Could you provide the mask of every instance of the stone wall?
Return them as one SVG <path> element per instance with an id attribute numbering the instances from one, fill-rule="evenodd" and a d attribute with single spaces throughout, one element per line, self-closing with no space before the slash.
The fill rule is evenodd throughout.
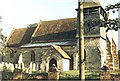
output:
<path id="1" fill-rule="evenodd" d="M 98 49 L 98 48 L 100 45 L 100 38 L 98 37 L 94 38 L 85 38 L 85 44 L 86 58 L 86 63 L 85 61 L 86 65 L 86 69 L 89 70 L 97 70 L 101 68 L 101 54 Z"/>
<path id="2" fill-rule="evenodd" d="M 100 37 L 86 37 L 84 41 L 85 48 L 87 46 L 92 46 L 90 47 L 98 46 L 96 47 L 100 46 Z"/>
<path id="3" fill-rule="evenodd" d="M 100 35 L 100 29 L 99 25 L 93 25 L 93 22 L 91 25 L 92 20 L 94 22 L 99 20 L 100 18 L 100 14 L 97 12 L 93 12 L 95 13 L 89 13 L 84 15 L 85 19 L 84 20 L 85 22 L 84 27 L 85 25 L 84 30 L 85 35 Z M 87 24 L 86 25 L 86 23 L 87 23 Z M 89 24 L 88 25 L 88 23 L 89 23 Z"/>
<path id="4" fill-rule="evenodd" d="M 115 43 L 113 39 L 112 40 L 112 51 L 113 63 L 113 69 L 115 70 L 119 70 L 119 60 L 117 48 Z"/>
<path id="5" fill-rule="evenodd" d="M 24 66 L 26 68 L 30 68 L 31 64 L 32 65 L 33 68 L 33 63 L 35 63 L 34 67 L 36 70 L 47 71 L 49 70 L 49 63 L 50 59 L 55 58 L 57 60 L 57 64 L 58 64 L 57 68 L 62 71 L 63 67 L 61 56 L 59 54 L 54 48 L 50 47 L 44 47 L 40 48 L 33 48 L 21 49 L 17 50 L 17 53 L 16 54 L 18 55 L 22 53 Z M 101 66 L 101 59 L 100 54 L 98 48 L 99 45 L 100 47 L 100 38 L 98 37 L 93 38 L 89 37 L 91 38 L 85 38 L 85 43 L 86 59 L 86 69 L 91 70 L 99 69 Z M 79 59 L 78 54 L 76 50 L 77 50 L 77 48 L 74 44 L 74 46 L 61 46 L 62 48 L 72 59 L 70 59 L 70 67 L 71 71 L 73 69 L 78 69 L 78 61 Z M 35 53 L 35 61 L 34 61 L 31 63 L 31 53 L 32 49 Z M 6 58 L 5 56 L 6 61 L 11 59 L 11 57 L 10 59 L 8 55 Z M 14 58 L 16 58 L 15 56 Z M 48 57 L 50 58 L 47 58 Z"/>
<path id="6" fill-rule="evenodd" d="M 111 50 L 111 43 L 109 39 L 108 38 L 107 36 L 106 38 L 106 62 L 105 62 L 107 66 L 109 69 L 113 69 L 113 60 Z"/>
<path id="7" fill-rule="evenodd" d="M 54 58 L 57 61 L 57 67 L 59 70 L 62 70 L 61 64 L 62 65 L 62 58 L 58 53 L 53 47 L 45 47 L 45 48 L 43 48 L 43 51 L 44 52 L 42 57 L 42 71 L 49 71 L 49 63 L 51 59 Z M 45 50 L 44 49 L 45 49 Z M 46 50 L 47 49 L 47 50 Z"/>
<path id="8" fill-rule="evenodd" d="M 86 65 L 86 69 L 89 70 L 100 70 L 101 66 L 101 57 L 99 53 L 99 51 L 97 47 L 93 47 L 91 48 L 90 46 L 86 46 L 88 47 L 85 47 L 87 53 L 86 54 L 86 63 L 85 61 Z"/>

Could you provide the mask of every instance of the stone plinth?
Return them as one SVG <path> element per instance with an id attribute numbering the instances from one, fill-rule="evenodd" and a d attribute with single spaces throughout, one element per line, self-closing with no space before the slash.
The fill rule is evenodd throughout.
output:
<path id="1" fill-rule="evenodd" d="M 59 73 L 57 68 L 54 63 L 50 68 L 48 74 L 48 79 L 51 80 L 58 80 L 59 78 Z"/>
<path id="2" fill-rule="evenodd" d="M 110 80 L 111 76 L 110 77 L 110 72 L 108 71 L 104 71 L 102 70 L 100 74 L 100 80 L 103 81 Z"/>
<path id="3" fill-rule="evenodd" d="M 59 72 L 49 72 L 48 75 L 48 79 L 51 80 L 58 80 L 59 78 Z"/>
<path id="4" fill-rule="evenodd" d="M 13 80 L 18 79 L 22 79 L 22 69 L 15 69 L 13 73 L 14 73 L 13 76 Z"/>

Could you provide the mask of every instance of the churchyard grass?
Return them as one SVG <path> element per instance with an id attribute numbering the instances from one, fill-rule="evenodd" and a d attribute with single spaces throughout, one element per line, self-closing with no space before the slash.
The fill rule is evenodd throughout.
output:
<path id="1" fill-rule="evenodd" d="M 62 80 L 66 79 L 65 80 L 69 79 L 70 80 L 74 80 L 79 79 L 79 71 L 77 70 L 72 70 L 68 71 L 60 72 L 60 79 Z M 88 80 L 99 80 L 100 78 L 100 70 L 92 70 L 94 71 L 90 70 L 86 70 L 85 73 L 85 79 Z M 118 77 L 118 73 L 120 76 L 120 71 L 116 71 L 110 70 L 111 78 L 112 78 Z"/>
<path id="2" fill-rule="evenodd" d="M 60 79 L 67 79 L 72 80 L 73 79 L 74 80 L 79 79 L 79 71 L 77 70 L 70 70 L 72 71 L 68 71 L 60 72 Z M 100 71 L 95 70 L 93 71 L 88 71 L 88 69 L 85 73 L 86 80 L 95 79 L 95 80 L 99 80 L 100 76 L 98 75 L 100 75 Z"/>

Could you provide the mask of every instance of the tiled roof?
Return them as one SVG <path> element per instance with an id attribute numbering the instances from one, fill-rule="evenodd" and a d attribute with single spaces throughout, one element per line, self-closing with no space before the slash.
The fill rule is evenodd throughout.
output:
<path id="1" fill-rule="evenodd" d="M 65 19 L 56 20 L 48 21 L 41 21 L 35 31 L 33 35 L 32 36 L 32 41 L 38 41 L 51 40 L 58 39 L 56 40 L 61 40 L 75 38 L 76 32 L 77 23 L 77 19 L 75 18 L 69 18 Z"/>
<path id="2" fill-rule="evenodd" d="M 11 46 L 14 47 L 15 46 L 16 47 L 30 42 L 31 38 L 32 35 L 35 29 L 35 27 L 30 27 L 32 28 L 23 28 L 13 29 L 13 30 L 11 34 L 8 39 L 7 38 L 6 44 L 9 48 Z"/>

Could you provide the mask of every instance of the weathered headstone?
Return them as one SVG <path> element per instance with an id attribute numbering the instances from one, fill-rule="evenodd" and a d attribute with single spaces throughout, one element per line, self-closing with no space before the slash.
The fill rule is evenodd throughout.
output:
<path id="1" fill-rule="evenodd" d="M 9 68 L 13 73 L 14 69 L 14 64 L 10 64 Z"/>
<path id="2" fill-rule="evenodd" d="M 30 68 L 28 68 L 28 73 L 31 74 L 32 74 L 32 69 Z"/>
<path id="3" fill-rule="evenodd" d="M 33 71 L 37 70 L 34 68 L 36 68 L 36 64 L 34 63 L 33 64 L 33 68 L 32 66 Z"/>
<path id="4" fill-rule="evenodd" d="M 18 68 L 18 64 L 15 64 L 15 68 Z"/>
<path id="5" fill-rule="evenodd" d="M 18 62 L 18 68 L 20 69 L 24 69 L 24 65 L 23 61 L 22 54 L 20 54 Z"/>

